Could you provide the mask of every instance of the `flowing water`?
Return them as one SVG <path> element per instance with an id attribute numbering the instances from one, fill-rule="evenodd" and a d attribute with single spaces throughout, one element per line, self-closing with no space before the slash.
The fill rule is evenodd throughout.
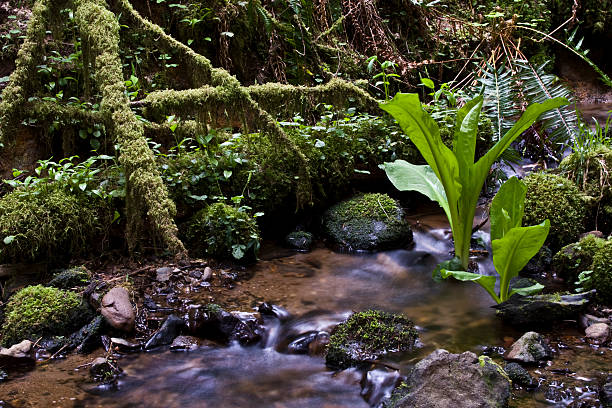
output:
<path id="1" fill-rule="evenodd" d="M 252 278 L 241 282 L 227 293 L 226 303 L 244 311 L 265 301 L 285 308 L 281 318 L 266 317 L 267 337 L 259 346 L 243 347 L 234 344 L 228 347 L 204 346 L 192 352 L 159 351 L 129 355 L 119 361 L 125 373 L 114 389 L 99 388 L 87 381 L 87 369 L 74 371 L 79 362 L 68 360 L 39 369 L 14 382 L 8 401 L 16 401 L 15 406 L 158 407 L 366 407 L 376 404 L 391 391 L 399 374 L 382 366 L 368 374 L 353 369 L 337 373 L 326 369 L 323 357 L 287 353 L 287 344 L 304 333 L 324 330 L 328 331 L 352 312 L 374 307 L 404 314 L 413 319 L 419 330 L 422 347 L 412 352 L 388 357 L 386 363 L 405 373 L 410 366 L 436 348 L 444 348 L 452 352 L 474 351 L 480 353 L 485 345 L 506 345 L 521 334 L 504 325 L 495 316 L 487 293 L 476 285 L 453 282 L 433 283 L 430 272 L 440 260 L 448 258 L 450 249 L 447 231 L 439 215 L 418 219 L 414 248 L 371 254 L 354 255 L 337 253 L 320 248 L 308 253 L 294 253 L 273 248 L 262 254 L 263 259 L 256 265 Z M 206 296 L 194 294 L 194 302 L 206 302 Z M 544 398 L 532 406 L 547 406 Z M 480 269 L 490 270 L 486 259 Z"/>

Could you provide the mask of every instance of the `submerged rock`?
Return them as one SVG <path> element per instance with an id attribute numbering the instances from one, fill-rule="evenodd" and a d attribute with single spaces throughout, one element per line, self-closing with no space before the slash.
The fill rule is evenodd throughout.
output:
<path id="1" fill-rule="evenodd" d="M 506 364 L 504 369 L 508 376 L 511 380 L 513 384 L 530 388 L 537 386 L 537 384 L 527 370 L 523 368 L 520 364 L 513 362 Z"/>
<path id="2" fill-rule="evenodd" d="M 438 349 L 416 364 L 405 383 L 395 391 L 392 400 L 391 406 L 398 408 L 444 408 L 451 407 L 474 408 L 500 408 L 506 406 L 510 395 L 510 382 L 502 369 L 488 357 L 484 356 L 479 357 L 471 352 L 465 352 L 461 354 L 452 354 L 445 350 Z"/>
<path id="3" fill-rule="evenodd" d="M 134 329 L 135 321 L 135 314 L 130 299 L 128 291 L 125 288 L 117 286 L 110 290 L 102 299 L 100 312 L 105 318 L 109 325 L 119 330 L 130 332 Z"/>
<path id="4" fill-rule="evenodd" d="M 98 357 L 91 363 L 90 368 L 90 374 L 93 380 L 97 382 L 101 382 L 106 383 L 114 380 L 121 371 L 119 367 L 115 362 L 103 357 Z"/>
<path id="5" fill-rule="evenodd" d="M 605 344 L 608 340 L 610 336 L 610 327 L 605 323 L 596 323 L 591 325 L 585 329 L 585 334 L 588 341 L 595 344 Z"/>
<path id="6" fill-rule="evenodd" d="M 348 250 L 358 250 L 372 251 L 376 250 L 400 248 L 412 243 L 413 235 L 410 225 L 404 218 L 404 212 L 397 202 L 385 194 L 365 194 L 340 203 L 328 209 L 324 216 L 323 221 L 324 230 L 334 243 Z"/>
<path id="7" fill-rule="evenodd" d="M 188 351 L 196 349 L 200 345 L 200 341 L 197 337 L 189 336 L 179 336 L 175 338 L 169 348 L 174 351 Z"/>
<path id="8" fill-rule="evenodd" d="M 343 369 L 353 366 L 362 367 L 390 353 L 409 351 L 415 346 L 418 334 L 412 321 L 401 315 L 392 314 L 376 310 L 368 310 L 366 311 L 352 314 L 345 322 L 341 323 L 334 328 L 329 339 L 328 351 L 326 357 L 326 364 L 335 369 Z"/>
<path id="9" fill-rule="evenodd" d="M 145 349 L 149 349 L 160 346 L 165 345 L 171 344 L 178 335 L 181 329 L 185 324 L 184 320 L 174 315 L 170 315 L 164 322 L 160 329 L 153 334 L 146 343 L 144 347 Z"/>
<path id="10" fill-rule="evenodd" d="M 579 314 L 584 311 L 589 302 L 594 291 L 577 294 L 569 294 L 565 295 L 555 294 L 546 294 L 527 296 L 514 295 L 508 300 L 500 304 L 493 307 L 497 310 L 497 314 L 504 320 L 513 325 L 522 326 L 530 326 L 548 324 L 563 320 L 570 320 L 577 319 Z"/>
<path id="11" fill-rule="evenodd" d="M 551 348 L 545 342 L 543 337 L 539 333 L 533 332 L 527 332 L 512 345 L 505 357 L 507 360 L 511 360 L 526 363 L 536 364 L 543 361 L 552 359 L 553 356 Z"/>
<path id="12" fill-rule="evenodd" d="M 301 251 L 309 251 L 313 244 L 313 234 L 309 232 L 303 231 L 295 231 L 288 234 L 285 239 L 285 242 L 288 247 L 294 249 Z"/>

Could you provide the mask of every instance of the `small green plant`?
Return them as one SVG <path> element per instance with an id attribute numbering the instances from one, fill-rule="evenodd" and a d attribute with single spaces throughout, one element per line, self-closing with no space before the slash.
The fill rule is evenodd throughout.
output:
<path id="1" fill-rule="evenodd" d="M 377 79 L 377 81 L 374 85 L 375 88 L 378 88 L 382 84 L 384 88 L 385 101 L 389 101 L 389 96 L 390 78 L 399 78 L 400 76 L 395 73 L 395 68 L 397 64 L 391 61 L 387 61 L 381 62 L 375 54 L 367 59 L 368 64 L 367 68 L 369 73 L 373 73 L 377 63 L 379 68 L 379 72 L 374 75 L 371 79 Z"/>
<path id="2" fill-rule="evenodd" d="M 417 94 L 408 94 L 398 93 L 391 102 L 379 104 L 381 108 L 393 116 L 421 153 L 428 165 L 414 165 L 402 160 L 384 164 L 384 168 L 390 181 L 401 191 L 417 191 L 440 204 L 449 220 L 454 238 L 455 254 L 459 259 L 463 270 L 467 270 L 473 221 L 478 199 L 484 183 L 493 164 L 515 139 L 534 123 L 542 113 L 566 104 L 568 100 L 561 98 L 550 99 L 542 103 L 535 103 L 529 106 L 514 125 L 484 156 L 474 163 L 478 122 L 484 98 L 479 96 L 466 103 L 457 113 L 456 117 L 453 150 L 445 146 L 441 139 L 438 125 L 428 113 L 423 110 Z"/>
<path id="3" fill-rule="evenodd" d="M 536 255 L 546 240 L 550 227 L 550 222 L 546 220 L 538 225 L 525 227 L 521 226 L 524 213 L 524 206 L 526 191 L 526 187 L 517 177 L 512 177 L 502 186 L 492 202 L 490 211 L 492 247 L 493 251 L 493 263 L 500 278 L 500 286 L 499 293 L 495 293 L 496 276 L 443 269 L 452 263 L 441 264 L 434 272 L 434 279 L 451 277 L 463 281 L 472 281 L 482 286 L 498 304 L 507 300 L 514 294 L 528 295 L 541 290 L 543 286 L 539 284 L 510 290 L 510 281 L 522 270 L 532 257 Z"/>

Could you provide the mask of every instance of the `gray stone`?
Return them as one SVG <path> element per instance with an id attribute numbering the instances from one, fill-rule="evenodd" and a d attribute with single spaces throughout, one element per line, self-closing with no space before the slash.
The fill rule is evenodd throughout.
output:
<path id="1" fill-rule="evenodd" d="M 585 334 L 588 341 L 595 344 L 602 344 L 606 343 L 610 335 L 610 327 L 605 323 L 596 323 L 591 325 L 585 329 Z"/>
<path id="2" fill-rule="evenodd" d="M 170 278 L 171 275 L 173 271 L 173 268 L 169 267 L 161 267 L 163 268 L 158 268 L 156 271 L 156 280 L 159 282 L 167 282 Z"/>
<path id="3" fill-rule="evenodd" d="M 135 314 L 130 300 L 128 291 L 122 287 L 115 287 L 108 292 L 102 299 L 100 312 L 105 318 L 109 325 L 119 330 L 130 332 L 134 329 L 135 321 Z"/>
<path id="4" fill-rule="evenodd" d="M 23 340 L 23 341 L 8 348 L 0 348 L 0 368 L 9 370 L 14 368 L 21 367 L 33 368 L 35 365 L 35 360 L 29 355 L 33 344 L 30 340 Z"/>
<path id="5" fill-rule="evenodd" d="M 510 395 L 510 383 L 503 370 L 488 357 L 484 356 L 478 357 L 473 352 L 465 352 L 461 354 L 452 354 L 445 350 L 438 349 L 417 364 L 406 380 L 407 386 L 401 388 L 405 394 L 399 398 L 394 397 L 395 402 L 394 407 L 407 408 L 446 408 L 450 407 L 473 408 L 500 408 L 506 406 Z"/>
<path id="6" fill-rule="evenodd" d="M 115 350 L 126 353 L 135 352 L 141 351 L 142 347 L 141 343 L 133 343 L 121 338 L 112 337 L 110 340 L 112 346 Z"/>
<path id="7" fill-rule="evenodd" d="M 165 345 L 171 344 L 173 340 L 177 337 L 181 329 L 185 324 L 184 320 L 174 315 L 170 315 L 164 322 L 160 329 L 154 333 L 146 343 L 145 345 L 145 349 L 149 349 L 160 346 Z"/>
<path id="8" fill-rule="evenodd" d="M 174 340 L 170 346 L 170 349 L 174 351 L 190 351 L 195 349 L 199 347 L 201 341 L 197 337 L 189 336 L 177 336 Z"/>
<path id="9" fill-rule="evenodd" d="M 0 355 L 11 356 L 17 358 L 27 357 L 32 347 L 33 343 L 29 340 L 23 340 L 22 342 L 13 345 L 9 348 L 0 348 Z"/>
<path id="10" fill-rule="evenodd" d="M 202 281 L 209 281 L 212 277 L 213 273 L 211 268 L 207 266 L 208 267 L 205 267 L 202 277 Z"/>
<path id="11" fill-rule="evenodd" d="M 552 351 L 548 345 L 544 341 L 543 337 L 539 334 L 535 332 L 527 332 L 512 345 L 505 357 L 507 360 L 511 360 L 526 363 L 536 364 L 543 361 L 552 359 Z"/>

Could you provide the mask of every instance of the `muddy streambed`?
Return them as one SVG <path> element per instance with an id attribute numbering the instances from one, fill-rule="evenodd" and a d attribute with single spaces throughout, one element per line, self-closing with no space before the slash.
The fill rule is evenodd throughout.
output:
<path id="1" fill-rule="evenodd" d="M 166 349 L 124 356 L 119 362 L 125 373 L 114 388 L 97 387 L 90 382 L 87 368 L 74 369 L 102 354 L 103 350 L 88 356 L 75 356 L 40 367 L 0 387 L 0 406 L 124 407 L 362 407 L 376 405 L 393 387 L 398 377 L 392 366 L 404 373 L 416 362 L 438 347 L 454 352 L 472 350 L 480 355 L 487 346 L 507 346 L 522 334 L 496 318 L 487 294 L 479 286 L 454 282 L 433 283 L 430 272 L 440 260 L 447 258 L 450 248 L 448 233 L 439 215 L 418 219 L 414 248 L 373 254 L 351 255 L 320 248 L 308 253 L 294 253 L 274 247 L 264 250 L 261 261 L 255 266 L 250 279 L 237 282 L 236 286 L 224 293 L 224 304 L 228 310 L 251 310 L 264 301 L 280 306 L 287 311 L 283 319 L 265 317 L 267 333 L 262 344 L 249 347 L 234 345 L 229 347 L 203 346 L 191 352 L 174 352 Z M 318 330 L 329 330 L 350 314 L 371 307 L 402 313 L 411 318 L 419 328 L 422 347 L 410 353 L 393 356 L 368 374 L 349 369 L 339 373 L 326 369 L 323 357 L 287 353 L 287 344 L 303 333 Z M 559 353 L 549 367 L 533 368 L 532 373 L 546 386 L 535 392 L 519 392 L 514 406 L 563 406 L 593 397 L 597 382 L 606 370 L 610 370 L 610 353 L 608 349 L 595 350 L 582 342 L 579 332 L 570 324 L 544 333 Z M 208 291 L 190 294 L 194 303 L 208 303 Z M 481 265 L 490 270 L 490 261 L 483 258 Z"/>

